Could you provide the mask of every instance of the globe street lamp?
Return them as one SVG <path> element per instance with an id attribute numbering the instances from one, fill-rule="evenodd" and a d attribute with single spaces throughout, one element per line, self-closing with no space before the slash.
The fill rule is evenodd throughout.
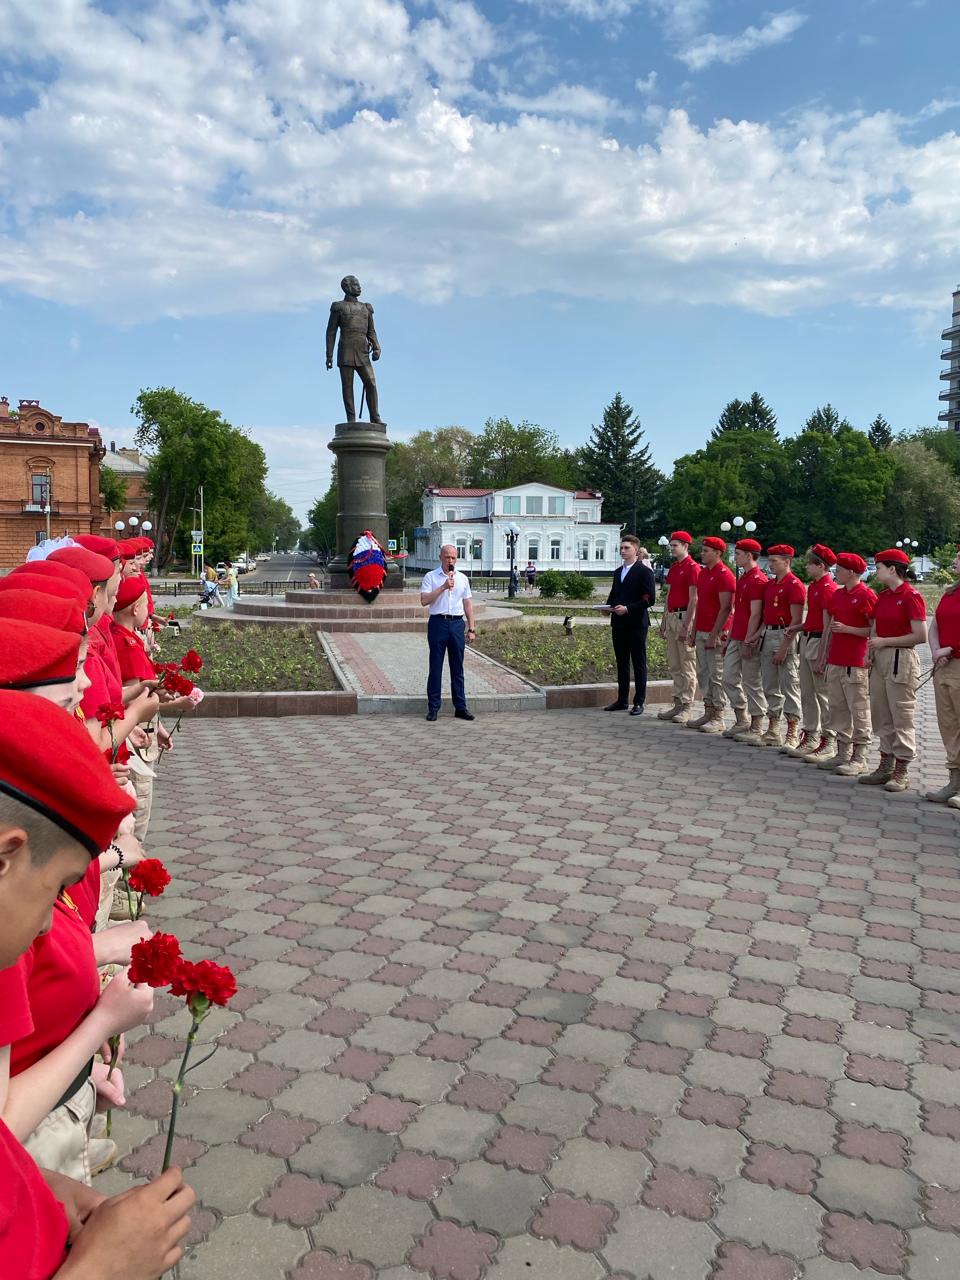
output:
<path id="1" fill-rule="evenodd" d="M 896 542 L 897 547 L 905 550 L 908 555 L 916 556 L 919 544 L 917 540 L 906 537 Z M 921 557 L 920 569 L 921 573 L 924 571 L 923 557 Z"/>
<path id="2" fill-rule="evenodd" d="M 663 574 L 661 581 L 665 578 L 667 570 L 667 551 L 669 547 L 669 540 L 666 535 L 661 535 L 658 539 L 658 544 L 661 549 L 661 566 Z"/>
<path id="3" fill-rule="evenodd" d="M 516 591 L 515 577 L 514 573 L 516 544 L 521 531 L 519 526 L 512 522 L 507 527 L 507 534 L 509 550 L 510 574 L 508 588 L 508 598 L 516 598 Z"/>
<path id="4" fill-rule="evenodd" d="M 737 535 L 739 535 L 741 528 L 747 533 L 752 534 L 757 528 L 756 523 L 752 520 L 746 520 L 741 516 L 735 516 L 732 521 L 724 521 L 720 524 L 720 528 L 723 533 L 730 533 L 732 528 L 736 530 Z M 740 575 L 739 566 L 735 566 L 735 572 L 738 579 Z"/>

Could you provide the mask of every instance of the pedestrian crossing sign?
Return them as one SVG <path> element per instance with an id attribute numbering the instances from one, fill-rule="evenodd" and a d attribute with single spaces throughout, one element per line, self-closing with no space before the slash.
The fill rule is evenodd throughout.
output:
<path id="1" fill-rule="evenodd" d="M 192 554 L 197 555 L 203 555 L 203 546 L 202 542 L 194 542 L 192 545 Z"/>

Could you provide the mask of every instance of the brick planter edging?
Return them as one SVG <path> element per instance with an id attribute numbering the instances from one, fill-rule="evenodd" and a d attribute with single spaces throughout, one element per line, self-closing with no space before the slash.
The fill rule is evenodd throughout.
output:
<path id="1" fill-rule="evenodd" d="M 583 684 L 559 686 L 545 686 L 546 710 L 598 707 L 606 704 L 617 697 L 617 685 L 610 683 L 604 684 Z M 655 680 L 647 684 L 646 703 L 667 703 L 672 701 L 672 680 Z"/>
<path id="2" fill-rule="evenodd" d="M 203 718 L 263 717 L 318 715 L 348 715 L 357 713 L 357 695 L 352 691 L 337 690 L 333 691 L 293 691 L 222 693 L 208 692 L 192 716 Z"/>

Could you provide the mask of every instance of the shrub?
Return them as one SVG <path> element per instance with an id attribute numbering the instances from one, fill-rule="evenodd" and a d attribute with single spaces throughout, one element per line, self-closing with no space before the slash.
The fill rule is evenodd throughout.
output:
<path id="1" fill-rule="evenodd" d="M 541 597 L 548 598 L 554 598 L 563 593 L 564 580 L 568 575 L 557 570 L 549 569 L 538 575 L 537 584 L 539 588 Z"/>
<path id="2" fill-rule="evenodd" d="M 593 584 L 591 579 L 579 572 L 568 572 L 558 575 L 563 579 L 562 593 L 567 599 L 582 600 L 591 598 L 593 594 Z"/>

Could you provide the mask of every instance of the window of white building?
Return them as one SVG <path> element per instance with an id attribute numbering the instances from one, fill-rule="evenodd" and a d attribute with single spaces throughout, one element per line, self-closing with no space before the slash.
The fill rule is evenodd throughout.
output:
<path id="1" fill-rule="evenodd" d="M 588 539 L 580 539 L 578 542 L 578 559 L 584 561 L 589 560 L 589 553 L 590 545 Z"/>
<path id="2" fill-rule="evenodd" d="M 565 510 L 565 498 L 562 496 L 550 496 L 548 499 L 548 514 L 553 515 L 563 515 Z"/>
<path id="3" fill-rule="evenodd" d="M 539 558 L 539 554 L 540 546 L 539 539 L 531 539 L 528 543 L 528 547 L 527 556 L 528 560 L 536 562 Z"/>
<path id="4" fill-rule="evenodd" d="M 456 520 L 457 516 L 457 513 L 455 509 L 447 508 L 445 514 L 445 520 L 450 521 Z"/>
<path id="5" fill-rule="evenodd" d="M 576 515 L 577 522 L 581 523 L 585 523 L 589 522 L 589 511 L 585 509 L 578 509 Z"/>
<path id="6" fill-rule="evenodd" d="M 605 541 L 598 541 L 595 546 L 595 561 L 604 561 L 606 558 L 606 546 Z"/>
<path id="7" fill-rule="evenodd" d="M 472 558 L 476 561 L 482 560 L 483 544 L 482 539 L 475 539 L 472 544 Z"/>
<path id="8" fill-rule="evenodd" d="M 518 496 L 505 496 L 503 499 L 503 513 L 506 515 L 517 515 L 521 514 L 521 498 Z"/>
<path id="9" fill-rule="evenodd" d="M 458 560 L 465 560 L 467 556 L 467 542 L 465 538 L 457 537 L 456 546 Z"/>
<path id="10" fill-rule="evenodd" d="M 526 515 L 543 515 L 543 500 L 542 496 L 526 496 Z"/>
<path id="11" fill-rule="evenodd" d="M 550 561 L 561 561 L 561 551 L 562 543 L 560 538 L 551 538 L 550 545 Z"/>

